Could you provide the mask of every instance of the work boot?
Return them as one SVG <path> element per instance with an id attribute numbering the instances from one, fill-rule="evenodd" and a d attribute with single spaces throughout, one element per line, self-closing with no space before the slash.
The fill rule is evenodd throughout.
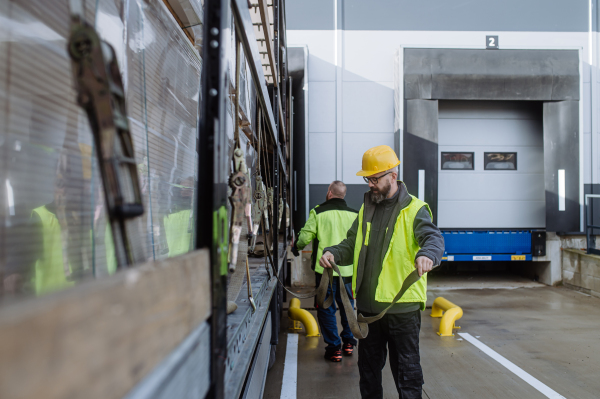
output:
<path id="1" fill-rule="evenodd" d="M 326 350 L 324 358 L 330 361 L 335 362 L 341 362 L 342 358 L 342 354 L 341 350 L 337 349 L 333 349 L 335 350 L 328 351 Z"/>
<path id="2" fill-rule="evenodd" d="M 354 347 L 355 346 L 350 343 L 345 343 L 343 346 L 342 350 L 344 355 L 348 356 L 352 356 L 354 348 Z"/>

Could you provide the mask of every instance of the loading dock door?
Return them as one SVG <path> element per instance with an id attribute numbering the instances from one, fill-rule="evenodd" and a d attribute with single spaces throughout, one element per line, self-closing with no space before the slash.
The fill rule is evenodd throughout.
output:
<path id="1" fill-rule="evenodd" d="M 522 101 L 465 101 L 439 100 L 439 107 L 438 226 L 447 229 L 457 228 L 461 229 L 482 228 L 489 229 L 542 228 L 546 227 L 544 172 L 544 149 L 542 103 Z M 472 159 L 472 169 L 469 168 L 469 159 Z"/>

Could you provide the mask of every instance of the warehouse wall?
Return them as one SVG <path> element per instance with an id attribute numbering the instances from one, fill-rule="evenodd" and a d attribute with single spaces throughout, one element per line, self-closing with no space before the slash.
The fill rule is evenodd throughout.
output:
<path id="1" fill-rule="evenodd" d="M 591 109 L 598 111 L 598 94 L 599 75 L 597 70 L 599 46 L 595 9 L 597 0 L 593 0 L 591 19 L 589 2 L 564 0 L 520 2 L 516 0 L 502 2 L 480 1 L 458 5 L 440 0 L 427 2 L 393 1 L 362 2 L 357 0 L 287 0 L 288 41 L 292 44 L 307 45 L 309 50 L 308 73 L 309 95 L 308 154 L 311 207 L 323 201 L 329 183 L 336 178 L 349 184 L 348 202 L 351 206 L 359 207 L 367 187 L 355 174 L 360 167 L 362 153 L 370 147 L 381 144 L 400 147 L 394 127 L 394 56 L 400 46 L 470 48 L 485 49 L 485 35 L 498 35 L 500 48 L 547 49 L 580 49 L 582 85 L 583 181 L 587 193 L 600 188 L 599 141 L 597 112 L 592 116 Z"/>

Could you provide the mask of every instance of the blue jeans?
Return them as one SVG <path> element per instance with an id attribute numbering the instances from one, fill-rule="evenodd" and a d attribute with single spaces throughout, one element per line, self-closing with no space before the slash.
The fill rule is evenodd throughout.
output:
<path id="1" fill-rule="evenodd" d="M 345 343 L 350 343 L 356 347 L 357 341 L 353 336 L 344 309 L 339 288 L 339 279 L 336 275 L 333 280 L 333 293 L 335 300 L 329 308 L 325 309 L 316 306 L 318 321 L 321 329 L 321 333 L 326 344 L 327 344 L 326 351 L 341 350 L 342 341 Z M 336 316 L 337 307 L 336 302 L 340 309 L 341 320 L 343 329 L 341 335 L 341 339 L 338 334 L 338 330 Z M 352 307 L 354 307 L 354 300 L 352 296 L 352 282 L 344 283 Z M 315 273 L 317 287 L 320 283 L 322 274 Z M 332 295 L 331 290 L 329 286 L 326 298 Z M 346 280 L 350 280 L 348 277 Z"/>

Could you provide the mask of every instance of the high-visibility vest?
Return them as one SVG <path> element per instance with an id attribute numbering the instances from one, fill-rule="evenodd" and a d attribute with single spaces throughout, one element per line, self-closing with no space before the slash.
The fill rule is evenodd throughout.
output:
<path id="1" fill-rule="evenodd" d="M 382 265 L 382 269 L 379 276 L 375 296 L 375 300 L 379 302 L 391 303 L 402 287 L 403 282 L 410 273 L 415 270 L 415 257 L 420 249 L 413 228 L 416 215 L 423 206 L 427 207 L 428 213 L 432 215 L 430 208 L 426 203 L 411 195 L 412 201 L 408 206 L 401 210 L 396 221 L 389 246 L 386 250 Z M 359 260 L 361 251 L 366 251 L 369 244 L 370 228 L 370 222 L 367 222 L 366 234 L 363 234 L 363 225 L 364 203 L 359 212 L 359 221 L 355 244 L 353 268 L 354 268 L 352 287 L 356 296 L 356 279 Z M 424 274 L 421 279 L 412 285 L 398 302 L 421 302 L 421 310 L 425 309 L 427 285 L 427 274 Z"/>
<path id="2" fill-rule="evenodd" d="M 184 254 L 190 251 L 191 237 L 192 233 L 188 231 L 191 210 L 188 209 L 173 213 L 165 216 L 164 223 L 166 238 L 169 250 L 168 257 L 171 257 Z"/>
<path id="3" fill-rule="evenodd" d="M 46 206 L 42 206 L 32 210 L 42 221 L 43 247 L 42 256 L 36 261 L 33 279 L 36 294 L 40 295 L 51 292 L 60 290 L 73 285 L 74 282 L 68 281 L 63 262 L 63 247 L 61 237 L 61 227 L 56 215 L 47 210 Z"/>
<path id="4" fill-rule="evenodd" d="M 338 244 L 346 238 L 348 230 L 350 229 L 357 216 L 356 211 L 348 207 L 344 201 L 340 199 L 333 199 L 315 207 L 310 212 L 309 219 L 298 235 L 298 240 L 297 244 L 298 248 L 304 248 L 313 240 L 313 247 L 312 266 L 316 273 L 322 274 L 324 269 L 319 265 L 318 261 L 321 257 L 324 249 Z M 342 266 L 338 266 L 343 277 L 348 277 L 352 275 L 352 265 Z"/>

